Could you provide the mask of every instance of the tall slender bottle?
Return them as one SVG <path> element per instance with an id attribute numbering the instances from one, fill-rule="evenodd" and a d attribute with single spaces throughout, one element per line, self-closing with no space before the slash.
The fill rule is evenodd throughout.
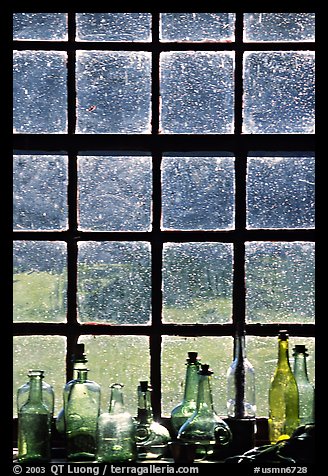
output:
<path id="1" fill-rule="evenodd" d="M 19 412 L 21 407 L 27 402 L 29 396 L 30 388 L 30 377 L 36 373 L 34 372 L 40 372 L 41 376 L 42 386 L 42 401 L 47 407 L 49 411 L 49 418 L 52 420 L 54 412 L 54 401 L 55 399 L 53 386 L 44 381 L 44 370 L 35 370 L 31 369 L 33 370 L 29 370 L 27 375 L 29 379 L 25 384 L 18 388 L 17 393 L 17 412 Z"/>
<path id="2" fill-rule="evenodd" d="M 27 401 L 19 408 L 18 417 L 18 459 L 20 462 L 49 461 L 51 454 L 51 411 L 43 401 L 42 383 L 43 371 L 34 370 L 29 372 L 29 389 Z"/>
<path id="3" fill-rule="evenodd" d="M 289 363 L 289 351 L 288 353 L 289 337 L 287 331 L 284 330 L 279 332 L 278 339 L 278 363 L 270 383 L 269 394 L 269 438 L 272 445 L 281 440 L 288 439 L 299 425 L 299 397 L 297 384 Z"/>
<path id="4" fill-rule="evenodd" d="M 307 352 L 305 345 L 295 345 L 293 349 L 294 363 L 293 372 L 297 383 L 299 395 L 299 410 L 300 424 L 304 425 L 314 423 L 314 388 L 310 382 L 308 377 L 307 368 L 307 363 L 306 358 L 309 354 Z"/>
<path id="5" fill-rule="evenodd" d="M 175 406 L 171 412 L 171 422 L 174 433 L 177 435 L 180 428 L 195 411 L 197 404 L 197 398 L 199 377 L 198 372 L 200 368 L 200 360 L 197 352 L 188 352 L 188 357 L 186 361 L 186 370 L 184 392 L 183 400 L 179 404 Z"/>

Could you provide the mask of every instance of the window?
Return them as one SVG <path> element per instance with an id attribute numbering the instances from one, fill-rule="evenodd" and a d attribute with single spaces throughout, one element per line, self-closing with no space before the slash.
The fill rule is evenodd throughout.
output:
<path id="1" fill-rule="evenodd" d="M 14 19 L 14 346 L 14 388 L 25 382 L 28 368 L 38 365 L 45 370 L 46 380 L 55 386 L 57 412 L 62 404 L 62 386 L 72 375 L 71 354 L 77 342 L 85 342 L 90 365 L 90 377 L 103 386 L 103 409 L 108 402 L 108 385 L 119 379 L 124 385 L 128 410 L 136 412 L 136 389 L 139 379 L 150 378 L 154 389 L 153 407 L 156 417 L 168 417 L 172 408 L 180 400 L 186 353 L 195 349 L 214 370 L 213 394 L 216 411 L 225 416 L 225 375 L 233 355 L 233 338 L 238 324 L 246 330 L 248 356 L 257 374 L 257 415 L 266 418 L 268 385 L 276 360 L 276 337 L 281 326 L 289 330 L 292 345 L 304 342 L 309 350 L 310 378 L 314 378 L 315 321 L 314 314 L 314 52 L 314 13 L 14 13 Z"/>

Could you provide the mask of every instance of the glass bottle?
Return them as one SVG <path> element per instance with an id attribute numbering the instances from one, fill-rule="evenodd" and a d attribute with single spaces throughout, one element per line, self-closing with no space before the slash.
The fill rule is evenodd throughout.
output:
<path id="1" fill-rule="evenodd" d="M 137 458 L 136 433 L 136 425 L 130 413 L 125 410 L 122 390 L 123 384 L 113 384 L 111 387 L 110 404 L 108 413 L 103 413 L 98 417 L 97 436 L 97 445 L 96 460 L 99 462 L 124 462 L 135 461 Z"/>
<path id="2" fill-rule="evenodd" d="M 100 386 L 95 382 L 88 380 L 88 369 L 77 369 L 77 378 L 67 384 L 64 389 L 64 405 L 65 429 L 67 452 L 67 456 L 69 460 L 94 460 L 96 449 L 96 439 L 97 421 L 100 411 Z"/>
<path id="3" fill-rule="evenodd" d="M 140 459 L 155 458 L 163 455 L 170 439 L 169 431 L 162 425 L 154 420 L 151 403 L 151 388 L 147 381 L 140 381 L 137 391 L 138 395 L 138 409 L 136 421 L 136 438 L 138 457 Z"/>
<path id="4" fill-rule="evenodd" d="M 49 417 L 52 421 L 54 410 L 54 390 L 52 386 L 44 381 L 44 371 L 40 370 L 35 370 L 31 369 L 28 373 L 29 380 L 24 384 L 17 390 L 17 413 L 19 413 L 20 409 L 27 401 L 29 396 L 30 388 L 30 377 L 36 372 L 41 372 L 42 388 L 42 401 L 47 407 L 49 411 Z"/>
<path id="5" fill-rule="evenodd" d="M 255 389 L 255 372 L 253 367 L 246 355 L 245 335 L 244 331 L 236 333 L 234 344 L 234 358 L 227 372 L 227 417 L 240 419 L 249 418 L 254 418 L 256 414 Z"/>
<path id="6" fill-rule="evenodd" d="M 188 352 L 188 357 L 186 361 L 186 369 L 184 393 L 183 400 L 179 404 L 175 406 L 171 412 L 171 422 L 173 430 L 176 436 L 180 428 L 195 411 L 196 410 L 198 386 L 199 377 L 198 372 L 200 368 L 200 360 L 197 352 Z"/>
<path id="7" fill-rule="evenodd" d="M 220 448 L 227 445 L 231 442 L 232 436 L 231 432 L 228 426 L 217 414 L 214 409 L 212 396 L 211 381 L 212 371 L 207 364 L 202 364 L 199 373 L 199 379 L 196 409 L 192 416 L 183 424 L 178 433 L 178 440 L 190 443 L 194 443 L 198 448 L 196 450 L 196 455 L 200 456 L 205 455 L 209 457 L 216 454 Z"/>
<path id="8" fill-rule="evenodd" d="M 307 349 L 306 349 L 305 345 L 295 345 L 293 349 L 294 363 L 293 371 L 296 381 L 298 389 L 299 395 L 299 410 L 300 424 L 303 425 L 314 423 L 314 388 L 310 382 L 308 377 L 306 357 L 308 357 Z"/>
<path id="9" fill-rule="evenodd" d="M 51 409 L 45 404 L 43 400 L 42 382 L 44 371 L 32 370 L 29 373 L 29 388 L 27 401 L 19 408 L 18 415 L 18 458 L 19 462 L 43 461 L 45 462 L 50 460 L 51 452 L 51 422 L 52 418 Z"/>
<path id="10" fill-rule="evenodd" d="M 299 424 L 299 397 L 297 385 L 295 378 L 290 367 L 288 350 L 289 338 L 287 331 L 280 331 L 278 337 L 278 362 L 269 387 L 269 441 L 273 444 L 281 440 L 288 439 Z"/>

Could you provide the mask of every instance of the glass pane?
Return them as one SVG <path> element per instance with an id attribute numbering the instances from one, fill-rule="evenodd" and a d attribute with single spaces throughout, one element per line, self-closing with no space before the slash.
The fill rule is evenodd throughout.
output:
<path id="1" fill-rule="evenodd" d="M 77 40 L 82 41 L 151 41 L 151 15 L 148 13 L 76 13 L 77 29 Z"/>
<path id="2" fill-rule="evenodd" d="M 79 316 L 81 322 L 98 322 L 114 324 L 148 324 L 150 319 L 151 294 L 150 285 L 150 276 L 151 272 L 150 261 L 150 247 L 148 243 L 140 242 L 85 242 L 79 244 L 78 296 Z"/>
<path id="3" fill-rule="evenodd" d="M 314 133 L 314 84 L 315 68 L 314 52 L 246 52 L 244 56 L 244 120 L 243 133 L 284 133 L 297 134 Z"/>
<path id="4" fill-rule="evenodd" d="M 13 69 L 14 73 L 13 78 L 13 118 L 14 132 L 19 133 L 65 133 L 67 117 L 66 113 L 67 99 L 66 89 L 67 85 L 67 71 L 66 62 L 67 54 L 63 52 L 28 51 L 14 51 Z"/>
<path id="5" fill-rule="evenodd" d="M 161 25 L 160 38 L 165 41 L 191 41 L 195 42 L 204 41 L 222 41 L 229 42 L 234 41 L 234 27 L 235 13 L 161 13 Z"/>
<path id="6" fill-rule="evenodd" d="M 195 133 L 233 133 L 234 78 L 234 52 L 189 52 L 165 52 L 161 54 L 161 128 L 163 133 Z"/>
<path id="7" fill-rule="evenodd" d="M 77 97 L 78 101 L 77 122 L 77 133 L 150 133 L 151 127 L 150 119 L 151 113 L 151 84 L 150 80 L 151 62 L 151 54 L 146 52 L 113 52 L 83 51 L 77 53 Z"/>
<path id="8" fill-rule="evenodd" d="M 233 357 L 233 341 L 231 337 L 191 337 L 163 336 L 162 349 L 162 365 L 161 369 L 162 377 L 162 406 L 164 416 L 169 416 L 172 409 L 182 400 L 185 380 L 186 367 L 185 364 L 188 352 L 193 351 L 198 353 L 202 363 L 208 363 L 213 370 L 212 387 L 213 401 L 215 410 L 219 415 L 226 416 L 226 373 Z"/>
<path id="9" fill-rule="evenodd" d="M 256 242 L 248 242 L 246 246 L 246 284 L 247 306 L 247 320 L 252 323 L 256 322 L 267 323 L 291 322 L 308 323 L 314 323 L 314 243 L 298 242 L 289 243 L 277 242 L 260 243 Z"/>
<path id="10" fill-rule="evenodd" d="M 276 42 L 293 41 L 315 41 L 315 13 L 244 13 L 244 41 L 248 42 L 255 41 L 263 42 L 268 41 Z"/>
<path id="11" fill-rule="evenodd" d="M 13 167 L 13 219 L 14 229 L 19 230 L 63 230 L 67 228 L 67 157 L 58 156 L 18 155 L 14 156 Z"/>
<path id="12" fill-rule="evenodd" d="M 13 39 L 18 40 L 67 40 L 67 13 L 13 13 Z"/>
<path id="13" fill-rule="evenodd" d="M 163 281 L 164 315 L 164 322 L 187 323 L 191 324 L 198 323 L 226 323 L 231 321 L 232 309 L 232 245 L 227 243 L 177 243 L 175 244 L 164 244 Z"/>
<path id="14" fill-rule="evenodd" d="M 315 219 L 314 213 L 315 187 L 314 179 L 315 169 L 314 158 L 304 157 L 267 158 L 249 158 L 247 172 L 247 206 L 248 210 L 247 221 L 248 228 L 313 228 Z"/>
<path id="15" fill-rule="evenodd" d="M 226 157 L 186 157 L 182 158 L 176 157 L 165 157 L 162 163 L 162 195 L 163 225 L 164 229 L 197 230 L 217 230 L 232 229 L 234 225 L 234 159 Z"/>
<path id="16" fill-rule="evenodd" d="M 79 220 L 81 229 L 86 230 L 131 231 L 149 231 L 151 223 L 151 196 L 152 190 L 151 159 L 147 157 L 79 157 Z"/>
<path id="17" fill-rule="evenodd" d="M 14 321 L 19 322 L 64 322 L 66 319 L 66 287 L 67 283 L 66 262 L 66 244 L 61 242 L 52 242 L 46 241 L 42 242 L 32 241 L 15 241 L 13 249 L 13 259 L 14 277 L 13 284 L 13 311 Z"/>
<path id="18" fill-rule="evenodd" d="M 84 343 L 88 360 L 88 367 L 90 368 L 89 377 L 101 385 L 102 389 L 101 394 L 101 401 L 102 411 L 108 411 L 110 395 L 110 391 L 109 387 L 114 383 L 122 383 L 124 386 L 123 390 L 125 407 L 133 416 L 136 416 L 137 408 L 137 388 L 139 381 L 143 379 L 150 381 L 150 365 L 149 338 L 145 336 L 81 336 L 77 342 Z"/>
<path id="19" fill-rule="evenodd" d="M 276 337 L 259 337 L 247 336 L 247 355 L 255 370 L 256 380 L 256 390 L 257 412 L 257 416 L 262 417 L 268 417 L 268 394 L 271 378 L 277 365 L 278 351 L 278 342 Z M 307 358 L 309 381 L 314 385 L 315 371 L 315 338 L 299 337 L 290 336 L 289 341 L 289 359 L 292 370 L 293 368 L 293 348 L 295 345 L 302 344 L 306 345 L 309 355 Z"/>
<path id="20" fill-rule="evenodd" d="M 36 369 L 45 370 L 44 378 L 45 382 L 53 386 L 55 394 L 55 415 L 62 406 L 63 401 L 62 397 L 63 387 L 66 381 L 65 367 L 66 357 L 66 341 L 65 337 L 59 336 L 47 336 L 35 335 L 33 336 L 17 336 L 13 337 L 13 410 L 14 416 L 17 416 L 17 391 L 20 386 L 28 382 L 27 372 L 31 369 Z"/>

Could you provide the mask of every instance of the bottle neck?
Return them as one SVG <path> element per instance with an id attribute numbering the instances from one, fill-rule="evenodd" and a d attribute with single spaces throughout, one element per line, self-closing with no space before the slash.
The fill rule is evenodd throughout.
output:
<path id="1" fill-rule="evenodd" d="M 152 409 L 151 404 L 151 394 L 149 390 L 143 391 L 139 390 L 138 393 L 138 407 L 137 416 L 138 420 L 142 423 L 152 423 L 153 419 Z"/>
<path id="2" fill-rule="evenodd" d="M 121 388 L 116 387 L 112 387 L 111 390 L 111 395 L 109 409 L 109 413 L 113 414 L 118 413 L 120 413 L 124 411 L 124 407 L 123 394 L 121 390 Z"/>
<path id="3" fill-rule="evenodd" d="M 80 360 L 76 360 L 74 363 L 73 374 L 73 379 L 77 379 L 78 377 L 78 371 L 88 371 L 87 362 L 87 360 L 83 359 Z"/>
<path id="4" fill-rule="evenodd" d="M 289 357 L 288 344 L 288 340 L 278 339 L 278 367 L 282 369 L 286 369 L 291 370 L 290 368 Z"/>
<path id="5" fill-rule="evenodd" d="M 200 375 L 199 378 L 198 390 L 197 401 L 197 412 L 209 412 L 213 413 L 214 411 L 212 395 L 211 386 L 211 380 L 210 382 L 211 377 L 207 375 Z"/>
<path id="6" fill-rule="evenodd" d="M 35 376 L 30 376 L 30 386 L 28 402 L 34 404 L 38 403 L 42 403 L 42 378 L 41 376 L 33 375 Z"/>
<path id="7" fill-rule="evenodd" d="M 299 379 L 301 379 L 305 381 L 309 381 L 308 376 L 307 369 L 306 356 L 304 353 L 300 353 L 296 352 L 294 355 L 294 375 Z"/>
<path id="8" fill-rule="evenodd" d="M 88 375 L 88 369 L 84 368 L 86 369 L 77 369 L 77 376 L 76 380 L 81 383 L 87 381 Z"/>
<path id="9" fill-rule="evenodd" d="M 197 399 L 197 392 L 198 388 L 199 376 L 198 371 L 200 367 L 200 365 L 196 363 L 187 363 L 186 377 L 184 393 L 184 398 L 182 399 L 186 402 L 187 401 L 196 401 Z"/>
<path id="10" fill-rule="evenodd" d="M 246 355 L 245 336 L 243 335 L 237 335 L 235 336 L 234 349 L 234 360 L 239 361 L 243 361 L 246 359 Z"/>

